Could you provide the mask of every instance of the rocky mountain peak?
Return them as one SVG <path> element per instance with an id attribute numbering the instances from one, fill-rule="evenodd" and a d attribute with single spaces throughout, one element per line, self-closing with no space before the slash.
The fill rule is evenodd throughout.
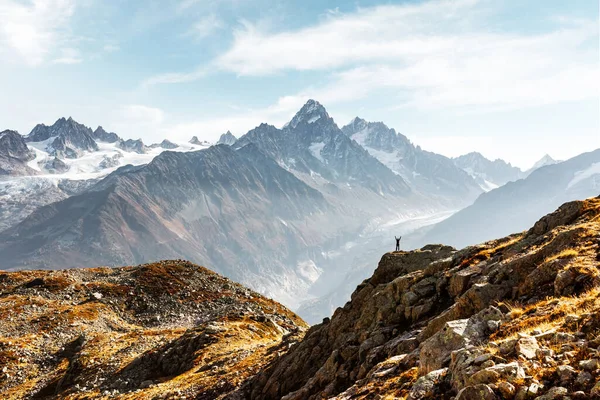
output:
<path id="1" fill-rule="evenodd" d="M 237 141 L 237 138 L 228 130 L 227 132 L 221 135 L 219 140 L 218 140 L 217 144 L 221 144 L 232 145 Z"/>
<path id="2" fill-rule="evenodd" d="M 302 123 L 311 124 L 316 122 L 321 119 L 326 120 L 331 120 L 331 119 L 324 106 L 318 102 L 314 100 L 310 99 L 305 104 L 296 114 L 292 119 L 286 126 L 288 127 L 295 128 Z"/>
<path id="3" fill-rule="evenodd" d="M 34 153 L 30 150 L 28 148 L 23 137 L 17 131 L 9 130 L 4 131 L 0 132 L 0 154 L 9 157 L 15 158 L 24 161 L 28 161 L 34 158 Z"/>
<path id="4" fill-rule="evenodd" d="M 365 120 L 357 116 L 347 125 L 343 127 L 342 128 L 342 132 L 349 136 L 351 136 L 354 134 L 367 128 L 368 124 L 369 123 Z"/>
<path id="5" fill-rule="evenodd" d="M 116 133 L 112 132 L 107 132 L 102 126 L 98 126 L 92 135 L 96 140 L 108 143 L 114 143 L 121 139 L 120 138 Z"/>
<path id="6" fill-rule="evenodd" d="M 546 154 L 541 158 L 541 159 L 534 163 L 534 164 L 530 169 L 525 172 L 526 175 L 528 175 L 535 170 L 548 165 L 551 165 L 559 163 L 561 161 L 553 159 L 550 155 Z"/>

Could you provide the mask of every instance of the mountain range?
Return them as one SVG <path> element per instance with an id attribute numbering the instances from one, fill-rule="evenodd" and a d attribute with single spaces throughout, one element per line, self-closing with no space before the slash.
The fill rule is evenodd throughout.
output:
<path id="1" fill-rule="evenodd" d="M 565 201 L 597 192 L 596 151 L 579 162 L 565 162 L 542 167 L 522 180 L 523 172 L 500 160 L 490 161 L 475 153 L 453 159 L 424 150 L 381 122 L 368 122 L 357 117 L 340 129 L 321 104 L 310 99 L 282 129 L 264 123 L 238 138 L 227 131 L 214 146 L 193 137 L 188 143 L 165 141 L 147 146 L 142 140 L 124 139 L 99 127 L 95 130 L 63 117 L 50 126 L 38 124 L 27 137 L 10 130 L 0 134 L 0 161 L 5 177 L 0 182 L 0 267 L 4 269 L 82 267 L 92 265 L 112 266 L 183 257 L 210 267 L 292 307 L 297 307 L 310 323 L 317 320 L 347 299 L 356 284 L 370 275 L 377 257 L 389 247 L 393 235 L 406 235 L 402 246 L 416 246 L 424 238 L 447 243 L 468 243 L 476 234 L 469 237 L 469 225 L 486 213 L 494 213 L 480 239 L 520 229 L 530 218 L 519 225 L 509 217 L 511 209 L 496 206 L 497 199 L 511 186 L 530 193 L 531 216 Z M 536 187 L 553 180 L 554 199 L 538 207 Z M 436 223 L 462 208 L 461 212 L 430 228 Z"/>

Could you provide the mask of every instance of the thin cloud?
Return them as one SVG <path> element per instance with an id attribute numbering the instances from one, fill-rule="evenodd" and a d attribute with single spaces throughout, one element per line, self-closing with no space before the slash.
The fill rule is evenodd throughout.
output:
<path id="1" fill-rule="evenodd" d="M 214 34 L 218 31 L 224 28 L 225 25 L 223 21 L 214 14 L 210 14 L 201 18 L 193 24 L 192 28 L 188 31 L 187 35 L 193 37 L 197 39 L 204 39 Z"/>
<path id="2" fill-rule="evenodd" d="M 61 56 L 57 58 L 53 60 L 52 59 L 52 63 L 57 64 L 68 64 L 66 65 L 78 64 L 83 61 L 78 50 L 73 48 L 65 48 L 61 50 Z"/>
<path id="3" fill-rule="evenodd" d="M 0 48 L 10 49 L 26 64 L 30 66 L 36 66 L 41 64 L 49 58 L 56 48 L 61 46 L 65 42 L 68 35 L 66 26 L 75 9 L 75 0 L 36 0 L 27 6 L 20 2 L 8 0 L 3 0 L 0 5 Z"/>

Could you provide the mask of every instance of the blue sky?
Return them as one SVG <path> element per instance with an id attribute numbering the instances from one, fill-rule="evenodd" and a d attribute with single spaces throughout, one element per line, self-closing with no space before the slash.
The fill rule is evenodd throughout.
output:
<path id="1" fill-rule="evenodd" d="M 238 136 L 264 121 L 281 127 L 309 97 L 322 102 L 340 127 L 356 116 L 390 125 L 426 149 L 451 156 L 477 150 L 490 158 L 500 157 L 525 169 L 546 153 L 562 160 L 600 146 L 600 72 L 598 0 L 458 0 L 454 1 L 180 0 L 111 1 L 107 0 L 0 0 L 0 129 L 16 129 L 25 134 L 38 122 L 50 123 L 62 116 L 69 116 L 91 127 L 101 125 L 125 137 L 141 138 L 150 143 L 166 138 L 187 140 L 193 135 L 212 141 L 228 129 Z"/>

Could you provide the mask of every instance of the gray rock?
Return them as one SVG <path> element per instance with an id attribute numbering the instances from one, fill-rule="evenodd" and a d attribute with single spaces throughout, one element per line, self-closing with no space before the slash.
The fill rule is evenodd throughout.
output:
<path id="1" fill-rule="evenodd" d="M 536 339 L 530 336 L 529 337 L 519 338 L 515 346 L 518 355 L 521 355 L 528 359 L 532 359 L 536 357 L 536 351 L 540 349 Z"/>
<path id="2" fill-rule="evenodd" d="M 432 371 L 418 379 L 413 386 L 407 400 L 418 400 L 433 397 L 435 388 L 439 383 L 442 377 L 446 375 L 448 368 L 441 369 Z"/>
<path id="3" fill-rule="evenodd" d="M 482 384 L 470 386 L 463 389 L 457 394 L 456 400 L 496 400 L 497 398 L 492 389 L 488 385 Z"/>
<path id="4" fill-rule="evenodd" d="M 587 360 L 583 360 L 579 362 L 579 367 L 584 370 L 589 371 L 593 371 L 599 368 L 600 367 L 600 363 L 598 359 L 589 359 Z"/>

